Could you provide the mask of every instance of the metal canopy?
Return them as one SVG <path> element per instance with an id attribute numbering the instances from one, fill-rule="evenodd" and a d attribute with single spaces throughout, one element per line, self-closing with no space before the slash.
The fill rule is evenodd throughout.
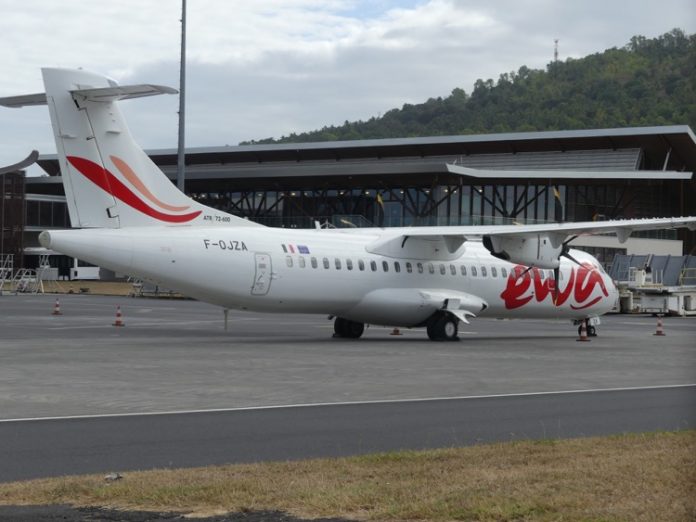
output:
<path id="1" fill-rule="evenodd" d="M 316 184 L 318 177 L 344 178 L 347 184 L 356 176 L 401 176 L 405 178 L 441 176 L 482 178 L 635 179 L 690 179 L 689 173 L 696 171 L 696 137 L 689 126 L 666 126 L 660 127 L 519 133 L 365 140 L 295 144 L 256 145 L 189 148 L 186 155 L 188 177 L 199 185 L 205 181 L 261 188 L 272 180 L 284 184 L 293 179 Z M 575 165 L 577 174 L 550 164 L 547 171 L 526 170 L 527 166 L 510 165 L 511 170 L 499 171 L 496 165 L 478 165 L 478 159 L 495 154 L 521 158 L 526 154 L 565 153 L 571 151 L 576 156 L 582 151 L 605 157 L 614 156 L 627 149 L 640 150 L 640 170 L 628 171 L 624 166 L 611 166 L 603 158 L 588 174 L 583 163 Z M 176 149 L 149 150 L 150 157 L 170 176 L 177 163 Z M 38 163 L 51 176 L 59 175 L 57 156 L 41 156 Z M 462 159 L 457 167 L 471 164 L 484 172 L 475 174 L 470 171 L 453 168 L 456 156 Z"/>

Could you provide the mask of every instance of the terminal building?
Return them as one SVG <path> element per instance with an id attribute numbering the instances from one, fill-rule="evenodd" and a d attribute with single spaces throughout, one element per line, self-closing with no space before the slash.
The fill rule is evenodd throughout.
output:
<path id="1" fill-rule="evenodd" d="M 186 151 L 186 193 L 201 202 L 266 225 L 279 227 L 352 226 L 381 226 L 470 225 L 520 222 L 583 221 L 610 219 L 696 215 L 696 137 L 688 125 L 651 127 L 362 140 L 355 141 L 191 148 Z M 4 176 L 1 254 L 14 253 L 16 266 L 37 267 L 43 254 L 36 239 L 40 230 L 70 226 L 57 157 L 48 154 L 37 161 L 47 175 L 38 177 Z M 696 253 L 696 232 L 668 230 L 635 234 L 623 245 L 611 236 L 580 237 L 572 245 L 587 250 L 608 266 L 616 254 L 631 255 L 649 254 L 672 255 Z M 148 151 L 151 157 L 173 181 L 176 177 L 177 151 L 173 149 Z M 51 255 L 50 264 L 64 275 L 80 276 L 79 262 Z M 83 277 L 96 277 L 95 268 L 84 267 Z"/>

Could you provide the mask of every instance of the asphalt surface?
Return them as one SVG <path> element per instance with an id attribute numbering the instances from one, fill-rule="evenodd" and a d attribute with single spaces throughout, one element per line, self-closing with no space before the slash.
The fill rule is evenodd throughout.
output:
<path id="1" fill-rule="evenodd" d="M 332 324 L 323 317 L 230 313 L 230 329 L 224 331 L 221 310 L 198 302 L 76 296 L 61 296 L 62 316 L 51 315 L 55 296 L 4 296 L 0 298 L 0 481 L 81 473 L 344 455 L 407 448 L 425 448 L 531 438 L 552 438 L 695 427 L 696 397 L 693 385 L 696 381 L 696 319 L 665 318 L 666 337 L 653 336 L 656 322 L 651 316 L 610 316 L 599 329 L 600 336 L 587 343 L 576 342 L 576 329 L 565 321 L 504 321 L 481 318 L 462 331 L 458 343 L 430 343 L 422 330 L 404 331 L 402 336 L 389 336 L 389 329 L 369 328 L 362 340 L 331 339 Z M 126 327 L 113 328 L 116 304 L 122 305 Z"/>
<path id="2" fill-rule="evenodd" d="M 660 430 L 676 430 L 696 427 L 696 387 L 684 387 L 461 399 L 278 408 L 241 411 L 45 420 L 0 423 L 0 481 L 7 481 L 61 475 L 158 468 L 175 468 L 230 463 L 340 456 L 404 449 L 419 449 L 469 445 L 479 443 L 525 439 L 548 439 Z"/>

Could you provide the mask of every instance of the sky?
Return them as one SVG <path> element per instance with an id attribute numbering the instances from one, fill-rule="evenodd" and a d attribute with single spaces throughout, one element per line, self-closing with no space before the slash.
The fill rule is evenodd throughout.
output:
<path id="1" fill-rule="evenodd" d="M 559 59 L 576 58 L 626 44 L 634 34 L 655 37 L 677 27 L 689 33 L 696 33 L 696 4 L 691 0 L 586 0 L 582 2 L 549 0 L 187 0 L 187 40 L 186 147 L 235 145 L 245 140 L 275 137 L 377 116 L 408 103 L 421 103 L 432 97 L 447 96 L 455 87 L 470 92 L 476 79 L 497 79 L 502 72 L 517 71 L 521 65 L 542 69 L 553 59 L 554 39 L 559 38 Z M 0 97 L 43 91 L 40 67 L 83 68 L 108 75 L 122 84 L 153 83 L 179 87 L 181 0 L 121 0 L 111 3 L 82 0 L 0 0 L 0 71 Z M 8 109 L 0 107 L 0 166 L 17 162 L 35 148 L 47 155 L 56 152 L 46 107 Z M 121 102 L 121 107 L 137 140 L 145 149 L 177 147 L 178 96 L 170 95 Z M 43 172 L 34 166 L 29 175 Z"/>

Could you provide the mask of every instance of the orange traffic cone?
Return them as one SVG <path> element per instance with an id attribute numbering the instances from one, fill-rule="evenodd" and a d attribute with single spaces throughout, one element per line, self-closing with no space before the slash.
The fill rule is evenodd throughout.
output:
<path id="1" fill-rule="evenodd" d="M 590 340 L 587 335 L 587 328 L 586 321 L 583 320 L 581 323 L 580 330 L 580 337 L 575 341 L 589 342 Z"/>
<path id="2" fill-rule="evenodd" d="M 116 317 L 115 321 L 112 326 L 121 327 L 125 326 L 125 322 L 123 322 L 121 310 L 119 305 L 118 307 L 117 305 Z"/>
<path id="3" fill-rule="evenodd" d="M 394 328 L 390 334 L 389 335 L 395 336 L 399 336 L 404 335 L 400 332 L 399 328 Z"/>
<path id="4" fill-rule="evenodd" d="M 62 313 L 60 309 L 60 305 L 58 297 L 55 302 L 54 308 L 52 314 L 53 315 L 62 315 Z"/>
<path id="5" fill-rule="evenodd" d="M 656 331 L 653 335 L 656 336 L 665 336 L 666 334 L 664 333 L 663 326 L 662 316 L 658 315 Z"/>

